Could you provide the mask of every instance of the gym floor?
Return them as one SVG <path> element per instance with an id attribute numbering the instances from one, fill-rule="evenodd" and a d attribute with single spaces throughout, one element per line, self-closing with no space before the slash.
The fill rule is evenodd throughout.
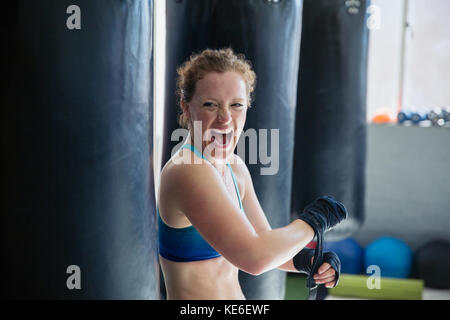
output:
<path id="1" fill-rule="evenodd" d="M 286 291 L 285 300 L 306 300 L 308 296 L 308 291 L 306 287 L 306 276 L 302 274 L 289 273 L 287 274 Z M 450 290 L 443 290 L 428 288 L 424 288 L 422 300 L 450 300 Z M 328 295 L 324 300 L 365 300 L 357 297 L 341 297 Z"/>

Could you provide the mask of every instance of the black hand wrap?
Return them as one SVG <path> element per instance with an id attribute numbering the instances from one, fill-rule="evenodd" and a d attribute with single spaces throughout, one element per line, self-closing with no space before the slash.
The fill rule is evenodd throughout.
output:
<path id="1" fill-rule="evenodd" d="M 299 218 L 309 224 L 314 230 L 317 242 L 317 246 L 314 253 L 314 259 L 310 274 L 307 279 L 307 286 L 310 290 L 308 299 L 312 300 L 315 299 L 317 292 L 317 285 L 314 280 L 313 276 L 321 265 L 324 258 L 323 253 L 323 236 L 325 232 L 329 230 L 348 217 L 347 211 L 344 205 L 330 196 L 323 196 L 318 198 L 308 205 L 305 208 L 301 214 L 299 214 Z"/>
<path id="2" fill-rule="evenodd" d="M 313 275 L 312 271 L 313 261 L 315 250 L 308 248 L 303 248 L 293 259 L 294 266 L 298 272 L 307 274 L 309 276 L 313 277 L 315 273 Z M 324 253 L 321 265 L 324 263 L 329 263 L 331 267 L 335 270 L 335 282 L 334 287 L 338 284 L 340 272 L 341 264 L 340 260 L 336 253 L 330 251 Z"/>
<path id="3" fill-rule="evenodd" d="M 310 275 L 312 271 L 312 263 L 314 255 L 315 250 L 310 248 L 309 248 L 304 247 L 293 259 L 293 264 L 297 271 Z"/>
<path id="4" fill-rule="evenodd" d="M 314 230 L 316 234 L 321 233 L 322 234 L 331 229 L 339 223 L 348 217 L 347 211 L 344 205 L 336 200 L 330 196 L 322 196 L 311 203 L 307 205 L 301 214 L 300 213 L 298 218 L 308 223 Z"/>

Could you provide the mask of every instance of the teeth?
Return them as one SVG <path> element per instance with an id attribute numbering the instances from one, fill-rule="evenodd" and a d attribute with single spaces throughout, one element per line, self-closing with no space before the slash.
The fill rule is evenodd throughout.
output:
<path id="1" fill-rule="evenodd" d="M 215 132 L 216 132 L 220 134 L 227 134 L 232 132 L 232 129 L 224 130 L 219 130 L 213 129 L 210 131 Z"/>
<path id="2" fill-rule="evenodd" d="M 226 138 L 227 142 L 229 142 L 230 141 L 232 132 L 233 132 L 233 129 L 223 130 L 211 129 L 211 138 L 217 143 L 221 145 L 226 145 L 223 142 L 223 136 L 224 134 L 228 136 Z"/>

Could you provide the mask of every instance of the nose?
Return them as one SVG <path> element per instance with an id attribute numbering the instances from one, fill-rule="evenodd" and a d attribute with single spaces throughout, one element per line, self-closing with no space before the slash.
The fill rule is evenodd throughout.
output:
<path id="1" fill-rule="evenodd" d="M 232 118 L 231 115 L 230 109 L 227 107 L 223 108 L 219 108 L 218 115 L 218 120 L 221 124 L 222 123 L 226 124 L 230 122 Z"/>

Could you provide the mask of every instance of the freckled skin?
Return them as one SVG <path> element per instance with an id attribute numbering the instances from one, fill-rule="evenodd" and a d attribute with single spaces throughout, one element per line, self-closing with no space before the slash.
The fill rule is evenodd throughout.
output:
<path id="1" fill-rule="evenodd" d="M 224 169 L 224 160 L 231 162 L 233 152 L 236 147 L 239 137 L 245 124 L 248 105 L 248 95 L 245 82 L 239 74 L 235 72 L 216 73 L 214 72 L 207 74 L 196 83 L 196 89 L 194 95 L 190 102 L 181 101 L 181 105 L 184 112 L 189 115 L 189 120 L 192 129 L 196 121 L 201 123 L 201 131 L 190 130 L 190 143 L 194 145 L 199 150 L 210 151 L 211 157 L 208 158 L 222 173 Z M 216 129 L 222 130 L 227 129 L 233 129 L 233 134 L 232 141 L 229 147 L 225 150 L 221 150 L 213 146 L 212 131 Z M 201 148 L 197 142 L 202 139 Z"/>

